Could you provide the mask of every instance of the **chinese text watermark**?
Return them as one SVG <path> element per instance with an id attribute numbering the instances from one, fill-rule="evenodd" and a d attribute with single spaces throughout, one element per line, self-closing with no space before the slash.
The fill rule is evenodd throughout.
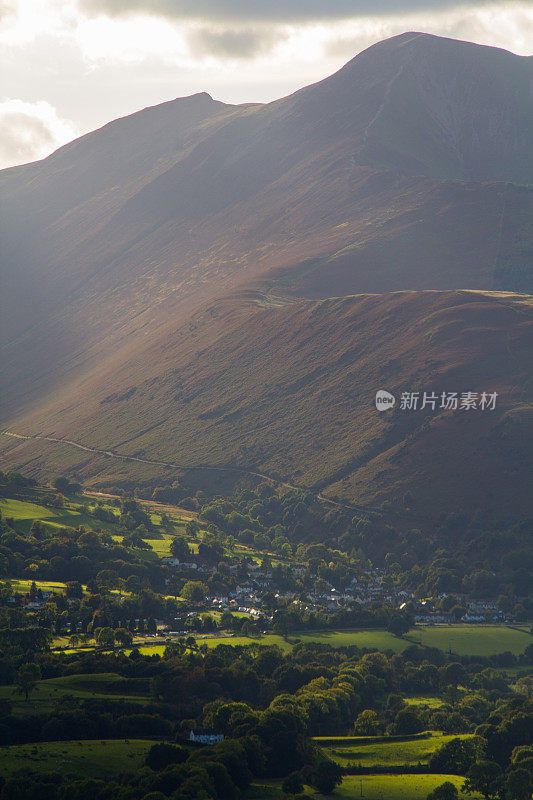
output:
<path id="1" fill-rule="evenodd" d="M 472 411 L 476 410 L 495 411 L 498 392 L 463 392 L 407 391 L 401 393 L 398 408 L 403 411 L 427 410 L 432 411 L 442 410 L 447 411 Z M 376 393 L 375 404 L 378 411 L 385 411 L 394 407 L 396 403 L 395 396 L 384 390 L 380 390 Z"/>

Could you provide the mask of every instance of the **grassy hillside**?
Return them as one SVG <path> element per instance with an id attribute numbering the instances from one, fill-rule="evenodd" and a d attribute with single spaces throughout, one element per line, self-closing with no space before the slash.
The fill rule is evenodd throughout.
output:
<path id="1" fill-rule="evenodd" d="M 141 767 L 153 741 L 145 740 L 101 740 L 97 741 L 82 741 L 46 742 L 9 747 L 0 759 L 0 776 L 7 777 L 22 769 L 45 774 L 61 769 L 63 774 L 74 774 L 79 777 L 106 778 L 120 771 L 128 771 L 133 772 Z"/>

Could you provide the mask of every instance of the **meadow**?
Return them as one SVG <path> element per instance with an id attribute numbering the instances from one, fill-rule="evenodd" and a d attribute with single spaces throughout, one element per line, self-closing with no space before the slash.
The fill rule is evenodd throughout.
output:
<path id="1" fill-rule="evenodd" d="M 348 738 L 345 745 L 338 740 L 331 744 L 318 740 L 324 752 L 333 760 L 343 767 L 358 766 L 369 767 L 414 766 L 418 764 L 427 764 L 432 754 L 443 745 L 457 737 L 457 735 L 443 735 L 437 732 L 433 732 L 428 738 L 415 737 L 406 741 L 395 741 L 361 744 L 356 744 Z M 469 735 L 463 735 L 458 738 L 469 738 Z"/>
<path id="2" fill-rule="evenodd" d="M 15 693 L 15 688 L 11 685 L 0 685 L 0 700 L 9 700 L 13 706 L 13 712 L 18 715 L 24 715 L 36 713 L 50 713 L 55 708 L 64 704 L 66 699 L 70 697 L 83 700 L 93 698 L 120 700 L 142 704 L 149 702 L 148 696 L 136 695 L 120 692 L 120 683 L 127 684 L 127 680 L 116 673 L 96 673 L 98 674 L 77 675 L 41 680 L 37 684 L 27 701 L 19 694 Z"/>
<path id="3" fill-rule="evenodd" d="M 426 800 L 428 793 L 443 783 L 449 781 L 455 785 L 460 792 L 464 780 L 461 776 L 441 774 L 391 775 L 345 776 L 343 781 L 328 798 L 335 800 Z M 253 784 L 246 796 L 251 800 L 284 800 L 287 796 L 282 792 L 280 782 L 270 781 Z M 311 787 L 305 786 L 304 791 L 305 795 L 315 798 L 324 797 Z M 467 796 L 473 800 L 479 800 L 481 795 L 474 793 Z"/>
<path id="4" fill-rule="evenodd" d="M 0 759 L 0 777 L 6 777 L 21 769 L 27 769 L 40 773 L 56 772 L 59 768 L 63 774 L 71 773 L 79 777 L 105 778 L 122 771 L 133 772 L 142 766 L 153 741 L 152 740 L 96 740 L 49 742 L 12 746 L 2 748 Z"/>
<path id="5" fill-rule="evenodd" d="M 362 648 L 371 648 L 384 651 L 391 650 L 400 654 L 410 643 L 382 629 L 370 629 L 366 630 L 318 631 L 308 631 L 296 632 L 288 637 L 293 644 L 300 643 L 316 642 L 330 645 L 334 647 L 356 646 Z"/>
<path id="6" fill-rule="evenodd" d="M 456 642 L 458 648 L 451 651 L 462 655 L 491 655 L 509 650 L 518 655 L 533 641 L 531 634 L 503 626 L 476 626 L 442 626 L 438 628 L 414 628 L 404 637 L 400 637 L 381 629 L 316 631 L 300 631 L 290 634 L 286 639 L 276 634 L 267 634 L 250 637 L 240 636 L 199 636 L 192 633 L 199 647 L 204 644 L 211 648 L 220 644 L 232 646 L 247 646 L 255 644 L 264 646 L 277 645 L 285 652 L 290 652 L 296 644 L 314 642 L 328 644 L 334 647 L 354 646 L 362 648 L 399 653 L 412 644 L 419 643 L 419 639 L 429 638 L 433 643 L 430 645 L 447 651 L 449 642 Z M 165 644 L 143 644 L 139 649 L 142 654 L 164 654 Z M 406 701 L 416 705 L 428 705 L 435 708 L 442 703 L 437 698 L 414 697 Z"/>
<path id="7" fill-rule="evenodd" d="M 404 638 L 408 643 L 414 643 L 436 648 L 459 655 L 472 655 L 487 656 L 509 651 L 516 655 L 523 653 L 526 647 L 533 642 L 533 636 L 526 630 L 520 630 L 502 625 L 467 625 L 447 626 L 441 625 L 429 627 L 418 627 L 408 632 Z"/>

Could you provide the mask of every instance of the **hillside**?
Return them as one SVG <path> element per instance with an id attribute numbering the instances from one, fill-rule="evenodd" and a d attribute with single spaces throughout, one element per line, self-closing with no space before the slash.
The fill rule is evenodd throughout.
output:
<path id="1" fill-rule="evenodd" d="M 527 306 L 511 296 L 475 295 L 455 290 L 531 291 L 533 243 L 532 60 L 491 48 L 409 32 L 369 48 L 331 77 L 270 104 L 226 105 L 204 94 L 178 99 L 116 121 L 65 146 L 43 161 L 0 172 L 2 264 L 2 427 L 19 433 L 64 436 L 87 446 L 142 454 L 144 458 L 182 464 L 236 465 L 279 472 L 282 477 L 374 504 L 412 485 L 427 484 L 427 501 L 435 502 L 437 468 L 431 455 L 446 437 L 450 495 L 471 506 L 486 502 L 520 507 L 521 477 L 515 480 L 526 404 L 525 323 Z M 398 417 L 401 430 L 376 413 L 371 404 L 375 389 L 447 388 L 454 379 L 462 390 L 502 389 L 504 434 L 482 415 L 469 427 L 441 417 L 401 449 L 423 420 Z M 7 461 L 18 464 L 38 456 L 35 468 L 77 467 L 88 478 L 158 472 L 158 468 L 105 460 L 47 445 L 2 443 Z M 473 434 L 485 478 L 472 481 L 465 457 L 466 431 Z M 495 477 L 504 465 L 509 486 Z M 510 437 L 504 449 L 497 444 L 502 435 Z"/>
<path id="2" fill-rule="evenodd" d="M 90 398 L 80 382 L 45 409 L 15 420 L 12 431 L 38 433 L 127 456 L 190 467 L 206 465 L 264 472 L 371 507 L 412 490 L 417 507 L 431 513 L 446 509 L 447 505 L 522 513 L 526 512 L 526 486 L 531 456 L 527 434 L 531 419 L 526 383 L 531 372 L 531 298 L 460 291 L 456 292 L 409 292 L 316 300 L 265 302 L 260 296 L 216 303 L 159 342 L 147 344 L 138 364 L 137 357 L 90 381 Z M 159 465 L 127 463 L 44 441 L 22 442 L 2 436 L 5 459 L 32 469 L 66 464 L 98 485 L 135 473 L 143 480 L 177 473 Z M 380 415 L 374 405 L 375 392 L 383 387 L 400 397 L 402 391 L 499 392 L 495 411 L 408 411 L 398 408 Z"/>

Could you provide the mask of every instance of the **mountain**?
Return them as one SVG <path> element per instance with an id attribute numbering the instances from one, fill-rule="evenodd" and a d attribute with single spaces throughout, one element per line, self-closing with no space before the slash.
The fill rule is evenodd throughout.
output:
<path id="1" fill-rule="evenodd" d="M 388 464 L 390 447 L 402 447 L 402 435 L 391 433 L 368 399 L 378 387 L 398 388 L 408 378 L 419 387 L 453 378 L 464 391 L 502 386 L 507 400 L 496 416 L 520 450 L 526 393 L 523 337 L 529 305 L 506 292 L 533 291 L 533 61 L 505 51 L 409 32 L 369 48 L 329 78 L 270 104 L 226 105 L 203 93 L 163 104 L 116 121 L 65 146 L 43 161 L 0 172 L 2 258 L 3 426 L 13 431 L 65 437 L 94 448 L 140 450 L 147 459 L 271 470 L 307 485 L 330 486 L 347 498 L 384 499 L 373 484 L 377 472 L 389 475 L 381 491 L 390 495 L 421 472 L 415 459 L 404 482 Z M 137 466 L 84 455 L 85 466 L 63 448 L 62 463 L 81 469 L 86 477 L 133 474 Z M 15 447 L 7 440 L 1 444 L 10 463 L 37 457 L 35 469 L 54 463 L 53 447 L 36 441 Z M 501 448 L 484 452 L 484 478 L 468 500 L 473 481 L 465 479 L 465 503 L 484 503 L 482 487 L 497 482 Z M 426 355 L 434 312 L 446 316 L 454 318 L 436 327 L 442 350 Z M 284 350 L 284 331 L 302 342 L 299 359 Z M 464 455 L 465 436 L 458 436 L 449 465 Z M 445 416 L 435 427 L 444 438 L 456 423 Z M 359 364 L 360 336 L 375 368 Z M 500 350 L 510 339 L 518 344 L 508 360 Z M 489 417 L 480 415 L 470 430 L 481 432 Z M 249 368 L 242 374 L 236 362 L 241 352 Z M 404 435 L 416 438 L 421 416 Z M 294 378 L 300 357 L 308 370 Z M 345 385 L 343 364 L 355 377 Z M 365 396 L 365 414 L 354 401 Z"/>

